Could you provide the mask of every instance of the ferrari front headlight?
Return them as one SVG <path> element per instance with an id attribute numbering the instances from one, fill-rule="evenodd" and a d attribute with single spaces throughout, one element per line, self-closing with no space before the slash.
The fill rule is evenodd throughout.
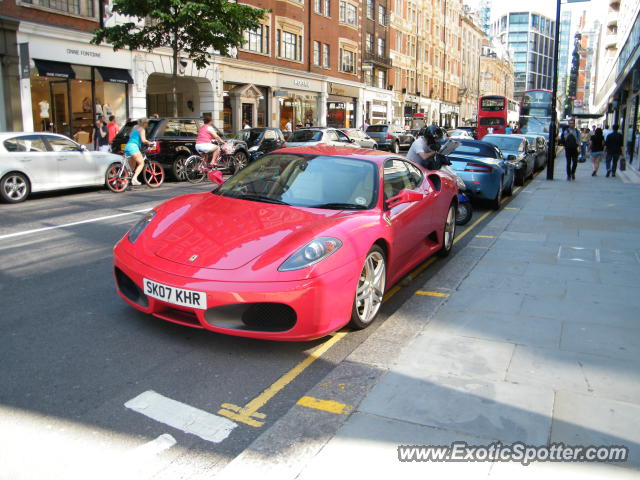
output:
<path id="1" fill-rule="evenodd" d="M 318 263 L 334 253 L 343 245 L 339 239 L 331 237 L 320 237 L 305 245 L 288 258 L 278 269 L 283 272 L 302 269 Z"/>

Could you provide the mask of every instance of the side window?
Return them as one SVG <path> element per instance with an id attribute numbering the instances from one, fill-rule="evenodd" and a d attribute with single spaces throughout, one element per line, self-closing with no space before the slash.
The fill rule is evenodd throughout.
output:
<path id="1" fill-rule="evenodd" d="M 277 139 L 276 132 L 272 130 L 266 130 L 264 136 L 264 140 L 270 141 L 275 140 Z"/>
<path id="2" fill-rule="evenodd" d="M 176 137 L 180 136 L 181 122 L 176 120 L 168 120 L 165 124 L 164 130 L 162 134 L 163 136 Z"/>
<path id="3" fill-rule="evenodd" d="M 407 166 L 407 163 L 398 159 L 388 159 L 384 165 L 384 192 L 385 200 L 399 194 L 400 191 L 411 187 L 412 182 L 410 178 L 410 173 Z"/>
<path id="4" fill-rule="evenodd" d="M 338 137 L 335 131 L 333 130 L 328 130 L 326 133 L 327 139 L 330 141 L 338 141 Z"/>
<path id="5" fill-rule="evenodd" d="M 349 143 L 350 143 L 350 141 L 347 135 L 340 131 L 337 131 L 335 132 L 338 137 L 338 140 L 342 142 Z"/>
<path id="6" fill-rule="evenodd" d="M 422 171 L 417 167 L 409 162 L 405 162 L 409 171 L 410 175 L 410 179 L 412 186 L 409 188 L 413 189 L 417 189 L 422 183 L 423 179 Z"/>
<path id="7" fill-rule="evenodd" d="M 197 137 L 198 131 L 198 126 L 195 120 L 183 120 L 181 123 L 180 136 L 185 137 Z"/>
<path id="8" fill-rule="evenodd" d="M 79 150 L 78 145 L 70 140 L 64 138 L 53 136 L 46 135 L 45 137 L 52 151 L 57 152 L 70 152 Z"/>
<path id="9" fill-rule="evenodd" d="M 41 137 L 37 135 L 31 135 L 29 136 L 15 137 L 4 141 L 4 147 L 9 152 L 46 152 L 47 149 Z"/>

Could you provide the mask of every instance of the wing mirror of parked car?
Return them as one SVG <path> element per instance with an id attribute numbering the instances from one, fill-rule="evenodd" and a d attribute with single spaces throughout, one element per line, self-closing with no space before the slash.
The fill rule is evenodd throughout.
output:
<path id="1" fill-rule="evenodd" d="M 529 148 L 528 153 L 533 154 L 534 154 L 536 153 L 536 149 L 530 149 Z"/>
<path id="2" fill-rule="evenodd" d="M 508 155 L 507 158 L 507 160 L 511 161 L 516 160 L 516 156 L 514 155 Z"/>
<path id="3" fill-rule="evenodd" d="M 218 188 L 223 184 L 225 180 L 224 180 L 222 172 L 218 170 L 211 170 L 213 171 L 209 171 L 208 176 L 209 180 L 216 185 L 217 185 Z"/>
<path id="4" fill-rule="evenodd" d="M 80 145 L 79 147 L 79 151 L 83 152 L 87 152 L 88 150 L 86 146 L 84 145 Z"/>
<path id="5" fill-rule="evenodd" d="M 396 195 L 386 200 L 386 206 L 390 209 L 396 206 L 407 203 L 411 203 L 419 201 L 424 198 L 424 194 L 414 191 L 406 189 L 402 190 Z"/>

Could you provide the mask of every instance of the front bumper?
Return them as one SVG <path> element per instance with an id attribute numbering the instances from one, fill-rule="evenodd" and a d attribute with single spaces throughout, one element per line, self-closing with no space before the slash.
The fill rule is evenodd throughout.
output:
<path id="1" fill-rule="evenodd" d="M 128 304 L 140 311 L 171 322 L 225 334 L 252 338 L 291 341 L 309 340 L 322 337 L 346 325 L 349 321 L 361 265 L 354 261 L 318 277 L 304 280 L 280 282 L 244 282 L 200 280 L 169 273 L 146 265 L 124 251 L 121 246 L 114 251 L 114 264 L 116 275 L 116 285 L 118 293 Z M 173 287 L 206 292 L 207 300 L 207 310 L 178 306 L 142 294 L 143 277 Z M 273 324 L 265 324 L 265 329 L 256 329 L 255 315 L 251 324 L 247 325 L 238 319 L 230 320 L 235 310 L 239 315 L 255 305 L 262 307 L 272 305 L 268 312 L 280 312 L 288 317 L 278 324 L 283 325 L 290 320 L 292 325 L 285 330 L 269 331 Z M 122 275 L 126 276 L 138 289 L 142 296 L 136 299 L 123 283 Z"/>

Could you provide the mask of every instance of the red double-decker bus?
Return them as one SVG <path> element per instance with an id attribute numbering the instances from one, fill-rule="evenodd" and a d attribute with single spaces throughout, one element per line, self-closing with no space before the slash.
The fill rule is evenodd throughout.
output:
<path id="1" fill-rule="evenodd" d="M 477 129 L 477 138 L 482 139 L 487 133 L 504 133 L 508 123 L 508 108 L 509 102 L 506 96 L 492 95 L 480 96 L 478 108 Z"/>

